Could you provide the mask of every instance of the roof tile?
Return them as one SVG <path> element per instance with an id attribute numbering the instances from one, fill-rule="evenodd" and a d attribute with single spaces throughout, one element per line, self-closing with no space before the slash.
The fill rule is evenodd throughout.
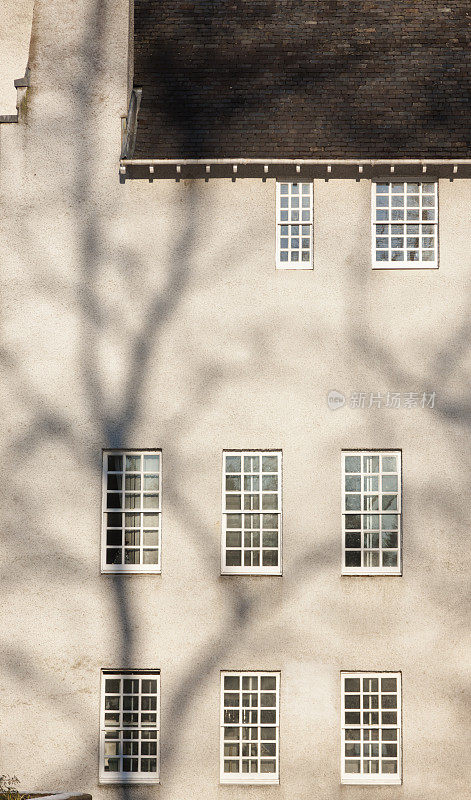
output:
<path id="1" fill-rule="evenodd" d="M 450 0 L 442 7 L 430 0 L 332 0 L 134 0 L 134 85 L 143 89 L 135 153 L 136 158 L 281 158 L 285 157 L 368 158 L 471 158 L 471 5 L 469 0 Z"/>

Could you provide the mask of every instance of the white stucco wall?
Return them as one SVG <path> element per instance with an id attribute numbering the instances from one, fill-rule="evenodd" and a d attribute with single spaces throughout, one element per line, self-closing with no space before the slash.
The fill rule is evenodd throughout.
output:
<path id="1" fill-rule="evenodd" d="M 0 115 L 12 115 L 16 113 L 16 105 L 17 95 L 13 80 L 23 77 L 28 61 L 34 0 L 2 0 L 0 36 Z"/>
<path id="2" fill-rule="evenodd" d="M 370 181 L 314 181 L 314 271 L 284 272 L 274 270 L 274 181 L 118 181 L 119 117 L 126 107 L 127 3 L 36 1 L 26 115 L 22 124 L 0 126 L 1 349 L 0 353 L 2 417 L 0 428 L 2 503 L 0 595 L 0 771 L 19 775 L 23 787 L 40 791 L 81 789 L 101 800 L 121 795 L 118 788 L 98 786 L 99 671 L 104 667 L 159 668 L 162 676 L 162 786 L 132 788 L 133 798 L 179 800 L 183 797 L 282 799 L 382 797 L 386 800 L 463 800 L 469 796 L 469 731 L 465 676 L 469 637 L 466 591 L 469 586 L 469 344 L 471 180 L 440 181 L 440 269 L 372 272 L 370 264 Z M 108 445 L 163 448 L 163 575 L 117 579 L 99 573 L 101 449 Z M 350 448 L 403 448 L 404 569 L 402 578 L 341 578 L 340 450 Z M 279 448 L 283 450 L 284 551 L 282 578 L 220 577 L 221 463 L 223 448 Z M 340 670 L 402 670 L 404 786 L 375 788 L 340 786 Z M 278 787 L 219 786 L 219 671 L 248 668 L 281 670 L 281 781 Z M 328 409 L 325 396 L 331 388 L 344 392 L 437 391 L 434 410 Z"/>

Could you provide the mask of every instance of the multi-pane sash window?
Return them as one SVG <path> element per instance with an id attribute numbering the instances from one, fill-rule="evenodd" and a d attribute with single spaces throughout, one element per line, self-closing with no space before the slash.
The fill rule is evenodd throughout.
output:
<path id="1" fill-rule="evenodd" d="M 251 672 L 223 672 L 221 676 L 221 783 L 279 783 L 279 672 Z"/>
<path id="2" fill-rule="evenodd" d="M 342 686 L 342 782 L 355 784 L 401 784 L 401 674 L 389 672 L 383 673 L 345 672 L 341 674 Z"/>
<path id="3" fill-rule="evenodd" d="M 222 572 L 226 574 L 281 574 L 281 452 L 277 451 L 232 451 L 223 453 L 223 491 Z"/>
<path id="4" fill-rule="evenodd" d="M 346 451 L 342 453 L 343 467 L 343 574 L 400 574 L 401 516 L 401 453 L 397 451 Z"/>
<path id="5" fill-rule="evenodd" d="M 160 572 L 161 465 L 161 451 L 105 451 L 103 455 L 103 522 L 102 545 L 102 570 L 106 572 Z"/>
<path id="6" fill-rule="evenodd" d="M 159 779 L 159 736 L 160 676 L 159 672 L 124 672 L 102 671 L 100 738 L 100 782 L 121 783 L 128 782 L 145 783 L 156 783 Z"/>
<path id="7" fill-rule="evenodd" d="M 277 225 L 277 243 L 276 266 L 282 269 L 312 269 L 312 212 L 313 198 L 312 183 L 301 183 L 277 182 L 276 187 Z"/>
<path id="8" fill-rule="evenodd" d="M 438 264 L 438 182 L 412 181 L 373 182 L 373 268 L 436 268 Z"/>

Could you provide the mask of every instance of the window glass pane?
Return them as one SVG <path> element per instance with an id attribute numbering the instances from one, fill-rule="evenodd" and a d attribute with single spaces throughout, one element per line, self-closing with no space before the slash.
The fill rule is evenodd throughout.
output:
<path id="1" fill-rule="evenodd" d="M 361 515 L 347 514 L 345 520 L 346 518 L 346 529 L 359 529 L 361 526 Z"/>
<path id="2" fill-rule="evenodd" d="M 278 554 L 277 550 L 263 550 L 263 557 L 262 562 L 263 566 L 270 566 L 274 567 L 278 565 Z"/>
<path id="3" fill-rule="evenodd" d="M 383 492 L 397 491 L 398 487 L 398 482 L 397 475 L 383 475 L 382 480 L 382 488 Z"/>
<path id="4" fill-rule="evenodd" d="M 159 454 L 144 454 L 144 472 L 158 472 L 159 470 L 160 458 Z"/>
<path id="5" fill-rule="evenodd" d="M 357 473 L 361 471 L 361 456 L 345 456 L 345 471 L 348 473 L 353 473 L 351 472 Z"/>
<path id="6" fill-rule="evenodd" d="M 235 472 L 240 472 L 241 468 L 241 456 L 226 456 L 226 472 L 230 473 Z"/>
<path id="7" fill-rule="evenodd" d="M 348 567 L 360 567 L 362 562 L 361 559 L 361 551 L 346 550 L 345 555 L 345 565 Z"/>
<path id="8" fill-rule="evenodd" d="M 359 773 L 360 771 L 360 761 L 356 761 L 346 760 L 345 763 L 345 772 L 348 773 Z"/>
<path id="9" fill-rule="evenodd" d="M 144 490 L 159 490 L 159 475 L 145 475 L 144 478 L 144 487 L 143 485 Z"/>
<path id="10" fill-rule="evenodd" d="M 108 474 L 107 481 L 107 490 L 122 490 L 122 475 L 111 473 L 113 474 Z"/>
<path id="11" fill-rule="evenodd" d="M 106 563 L 111 565 L 116 564 L 122 564 L 122 550 L 118 549 L 106 548 Z"/>
<path id="12" fill-rule="evenodd" d="M 360 708 L 360 695 L 346 695 L 345 700 L 345 708 L 348 709 L 356 709 Z"/>
<path id="13" fill-rule="evenodd" d="M 122 455 L 109 454 L 107 457 L 108 471 L 122 471 L 122 467 L 123 459 Z"/>
<path id="14" fill-rule="evenodd" d="M 346 692 L 360 692 L 360 678 L 346 678 L 344 686 Z"/>
<path id="15" fill-rule="evenodd" d="M 143 554 L 143 564 L 158 564 L 158 559 L 159 553 L 158 549 L 151 549 L 153 550 L 144 549 Z"/>
<path id="16" fill-rule="evenodd" d="M 229 566 L 241 566 L 242 560 L 241 550 L 226 550 L 226 564 Z"/>
<path id="17" fill-rule="evenodd" d="M 119 679 L 105 679 L 105 692 L 108 694 L 112 694 L 116 693 L 119 694 L 120 688 L 121 683 Z"/>
<path id="18" fill-rule="evenodd" d="M 262 456 L 262 472 L 278 472 L 278 456 Z"/>

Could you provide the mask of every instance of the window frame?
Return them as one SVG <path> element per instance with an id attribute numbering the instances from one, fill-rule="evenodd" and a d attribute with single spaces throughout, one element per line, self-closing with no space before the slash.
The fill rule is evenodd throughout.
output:
<path id="1" fill-rule="evenodd" d="M 280 781 L 280 692 L 281 670 L 225 670 L 220 672 L 220 784 L 261 785 L 279 785 Z M 239 678 L 256 676 L 260 678 L 265 677 L 276 677 L 276 721 L 275 725 L 267 723 L 267 727 L 276 727 L 276 773 L 224 773 L 224 727 L 229 725 L 224 720 L 224 680 L 225 676 L 239 676 Z M 236 727 L 243 727 L 241 721 Z M 259 718 L 257 727 L 261 726 Z M 256 708 L 260 710 L 260 704 Z M 257 739 L 258 744 L 261 741 Z"/>
<path id="2" fill-rule="evenodd" d="M 359 670 L 349 671 L 342 670 L 340 674 L 341 682 L 341 705 L 340 714 L 341 718 L 340 755 L 340 766 L 341 784 L 348 785 L 402 785 L 403 779 L 402 734 L 403 729 L 402 718 L 402 671 L 363 671 Z M 397 721 L 395 725 L 383 725 L 378 718 L 378 725 L 366 725 L 362 722 L 358 725 L 345 723 L 345 678 L 360 678 L 361 696 L 363 693 L 362 682 L 364 678 L 375 678 L 379 679 L 393 677 L 397 679 Z M 398 768 L 397 773 L 386 774 L 374 773 L 345 773 L 345 728 L 359 728 L 362 734 L 364 729 L 379 729 L 388 728 L 397 730 L 397 754 Z M 364 740 L 362 736 L 360 740 L 360 749 Z M 360 716 L 363 711 L 363 705 L 360 709 Z M 382 756 L 378 755 L 380 761 Z M 361 761 L 364 757 L 360 756 Z"/>
<path id="3" fill-rule="evenodd" d="M 161 693 L 160 670 L 126 670 L 102 669 L 100 673 L 100 717 L 99 740 L 99 784 L 121 784 L 126 785 L 133 784 L 160 784 L 160 713 Z M 157 698 L 156 711 L 157 719 L 155 729 L 157 730 L 156 763 L 157 768 L 155 773 L 138 772 L 105 772 L 104 765 L 105 754 L 104 750 L 106 729 L 104 716 L 105 712 L 105 682 L 107 678 L 131 679 L 135 678 L 157 680 Z M 147 728 L 137 728 L 129 727 L 128 730 L 147 730 Z M 111 726 L 107 730 L 114 730 Z M 123 696 L 122 690 L 119 697 Z"/>
<path id="4" fill-rule="evenodd" d="M 221 575 L 261 575 L 282 576 L 282 529 L 283 525 L 282 498 L 282 449 L 254 450 L 235 450 L 231 449 L 222 451 L 222 479 L 221 494 L 222 512 L 221 535 Z M 276 455 L 278 459 L 278 511 L 246 510 L 226 510 L 225 498 L 226 494 L 226 456 L 233 456 L 252 456 Z M 226 545 L 227 515 L 232 514 L 268 514 L 275 513 L 278 517 L 278 566 L 238 566 L 226 565 Z M 241 553 L 243 557 L 244 545 L 241 541 Z M 244 530 L 242 526 L 242 540 L 243 538 Z M 241 487 L 241 493 L 243 498 L 243 491 Z"/>
<path id="5" fill-rule="evenodd" d="M 102 450 L 102 503 L 101 526 L 101 574 L 161 574 L 162 566 L 162 471 L 163 467 L 162 450 L 158 448 L 154 449 L 144 448 L 140 449 L 108 448 Z M 123 455 L 123 457 L 131 455 L 159 455 L 159 503 L 158 510 L 154 510 L 159 516 L 158 535 L 158 562 L 154 564 L 106 564 L 107 537 L 107 480 L 108 473 L 107 464 L 107 455 Z M 125 525 L 120 528 L 124 537 Z M 124 544 L 122 539 L 121 549 L 124 550 Z M 141 468 L 141 477 L 144 472 Z M 142 552 L 142 543 L 139 548 Z M 128 513 L 133 513 L 131 508 Z M 142 507 L 138 513 L 142 513 Z M 142 536 L 142 525 L 140 531 Z M 126 511 L 123 507 L 122 512 Z M 124 492 L 124 486 L 121 491 Z"/>
<path id="6" fill-rule="evenodd" d="M 408 177 L 390 175 L 371 180 L 371 259 L 372 269 L 378 270 L 387 269 L 401 269 L 405 270 L 418 269 L 439 269 L 439 182 L 438 178 L 434 176 Z M 429 262 L 425 261 L 401 262 L 390 261 L 376 262 L 376 224 L 381 224 L 376 218 L 376 185 L 380 183 L 402 183 L 434 183 L 436 186 L 435 194 L 436 202 L 436 220 L 432 222 L 431 221 L 411 220 L 398 221 L 398 224 L 432 224 L 435 228 L 435 245 L 436 249 L 435 260 Z"/>
<path id="7" fill-rule="evenodd" d="M 342 565 L 341 574 L 345 576 L 402 576 L 402 571 L 402 496 L 403 478 L 402 451 L 397 449 L 380 449 L 376 450 L 344 449 L 341 453 L 341 501 L 342 523 Z M 369 515 L 397 514 L 398 520 L 397 566 L 392 567 L 346 566 L 346 550 L 345 543 L 347 514 L 356 513 L 351 510 L 347 510 L 345 506 L 345 458 L 350 455 L 359 456 L 363 459 L 364 456 L 394 456 L 398 459 L 397 463 L 398 487 L 397 493 L 398 503 L 398 510 L 384 510 L 364 511 L 362 507 L 358 513 L 362 517 Z M 360 498 L 364 495 L 363 482 L 365 476 L 362 463 Z M 364 531 L 362 519 L 361 530 L 362 539 L 361 544 L 362 562 L 364 549 L 363 544 L 363 535 Z M 381 525 L 378 533 L 381 535 Z M 379 475 L 384 474 L 381 469 Z M 381 552 L 381 547 L 376 548 Z M 381 488 L 379 492 L 381 497 Z"/>
<path id="8" fill-rule="evenodd" d="M 312 270 L 314 257 L 313 248 L 314 206 L 314 202 L 313 181 L 299 180 L 276 180 L 276 192 L 275 233 L 276 269 L 283 270 Z M 289 262 L 281 261 L 280 250 L 281 252 L 279 229 L 282 224 L 290 225 L 297 224 L 308 224 L 310 228 L 310 232 L 309 236 L 310 242 L 310 258 L 309 262 Z M 299 221 L 299 223 L 282 221 L 279 219 L 281 207 L 281 183 L 286 184 L 305 184 L 310 186 L 309 194 L 311 218 L 309 223 Z"/>

